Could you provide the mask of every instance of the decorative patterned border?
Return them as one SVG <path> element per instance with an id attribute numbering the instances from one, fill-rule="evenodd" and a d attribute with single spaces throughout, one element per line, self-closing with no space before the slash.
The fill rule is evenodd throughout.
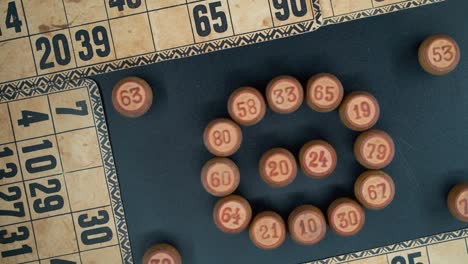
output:
<path id="1" fill-rule="evenodd" d="M 105 118 L 104 110 L 98 86 L 93 80 L 87 79 L 78 79 L 67 82 L 63 82 L 59 85 L 49 82 L 45 85 L 32 88 L 11 90 L 6 93 L 0 93 L 0 102 L 6 102 L 29 97 L 43 95 L 75 89 L 87 87 L 92 103 L 94 118 L 99 140 L 102 159 L 108 187 L 110 192 L 114 217 L 118 235 L 122 258 L 125 264 L 134 264 L 132 254 L 123 205 L 121 198 L 120 190 L 110 142 L 108 134 L 108 130 Z"/>
<path id="2" fill-rule="evenodd" d="M 321 260 L 304 263 L 305 264 L 332 264 L 358 260 L 361 259 L 401 251 L 424 246 L 428 246 L 433 244 L 450 241 L 458 239 L 468 238 L 468 228 L 464 228 L 466 229 L 462 229 L 450 232 L 443 233 L 435 235 L 402 242 L 382 247 L 341 255 Z"/>
<path id="3" fill-rule="evenodd" d="M 320 8 L 319 0 L 311 0 L 315 19 L 270 29 L 253 32 L 211 41 L 163 51 L 148 54 L 109 62 L 86 67 L 76 68 L 71 70 L 34 77 L 22 79 L 17 81 L 7 82 L 0 84 L 0 94 L 5 93 L 12 93 L 18 89 L 26 89 L 38 86 L 45 86 L 52 82 L 60 85 L 69 80 L 73 80 L 124 69 L 147 65 L 169 60 L 184 58 L 232 48 L 244 46 L 302 34 L 314 31 L 322 25 L 322 18 Z"/>
<path id="4" fill-rule="evenodd" d="M 412 1 L 392 4 L 380 7 L 352 13 L 331 17 L 327 18 L 323 18 L 323 26 L 326 26 L 335 24 L 342 23 L 364 18 L 380 15 L 417 7 L 446 1 L 447 0 L 414 0 Z"/>

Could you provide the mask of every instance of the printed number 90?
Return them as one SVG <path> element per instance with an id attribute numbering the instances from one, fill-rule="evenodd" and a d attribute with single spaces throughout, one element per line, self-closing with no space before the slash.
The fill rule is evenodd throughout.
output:
<path id="1" fill-rule="evenodd" d="M 307 9 L 306 0 L 273 0 L 273 5 L 276 10 L 280 10 L 277 12 L 275 12 L 275 15 L 278 20 L 283 21 L 288 20 L 292 11 L 292 14 L 296 17 L 302 17 L 306 15 L 307 13 Z"/>

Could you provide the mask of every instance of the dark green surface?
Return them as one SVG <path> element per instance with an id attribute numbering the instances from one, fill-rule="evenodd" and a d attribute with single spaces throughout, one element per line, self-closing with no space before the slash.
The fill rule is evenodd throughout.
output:
<path id="1" fill-rule="evenodd" d="M 417 63 L 417 47 L 426 36 L 435 33 L 447 33 L 457 40 L 463 53 L 468 51 L 468 2 L 450 0 L 444 3 L 323 28 L 309 34 L 282 40 L 112 73 L 95 77 L 102 91 L 115 160 L 117 166 L 135 263 L 139 263 L 146 248 L 156 242 L 170 242 L 179 248 L 185 263 L 295 263 L 318 259 L 467 227 L 450 216 L 445 205 L 445 198 L 450 186 L 468 179 L 468 56 L 464 56 L 455 72 L 443 77 L 433 77 L 422 70 Z M 281 74 L 295 75 L 303 84 L 312 74 L 331 71 L 342 80 L 346 92 L 366 90 L 374 94 L 380 102 L 382 116 L 376 127 L 388 131 L 394 138 L 397 150 L 394 162 L 384 170 L 394 177 L 397 192 L 394 202 L 383 211 L 366 211 L 366 225 L 358 235 L 348 238 L 339 237 L 330 231 L 320 244 L 312 247 L 298 246 L 289 237 L 279 249 L 272 251 L 260 251 L 250 242 L 247 231 L 237 235 L 227 235 L 216 229 L 212 220 L 212 208 L 217 199 L 207 194 L 201 186 L 199 173 L 203 163 L 212 157 L 203 146 L 202 135 L 205 125 L 214 118 L 227 116 L 226 101 L 232 90 L 243 85 L 252 85 L 263 91 L 271 78 Z M 246 197 L 252 203 L 254 214 L 267 209 L 279 212 L 285 219 L 295 207 L 305 203 L 317 205 L 324 211 L 334 198 L 353 195 L 353 185 L 356 178 L 363 170 L 354 159 L 352 149 L 356 133 L 345 128 L 340 122 L 337 111 L 323 115 L 313 111 L 304 104 L 295 114 L 279 115 L 268 111 L 265 119 L 257 126 L 244 128 L 244 142 L 239 152 L 232 157 L 241 169 L 241 183 L 237 193 Z M 258 177 L 257 166 L 260 155 L 269 148 L 283 146 L 297 153 L 302 144 L 310 139 L 326 139 L 335 146 L 339 161 L 336 171 L 326 180 L 313 180 L 300 173 L 292 184 L 285 188 L 271 189 Z M 147 80 L 155 91 L 155 101 L 149 113 L 138 119 L 128 119 L 119 115 L 111 105 L 111 89 L 117 81 L 126 76 L 138 76 Z"/>

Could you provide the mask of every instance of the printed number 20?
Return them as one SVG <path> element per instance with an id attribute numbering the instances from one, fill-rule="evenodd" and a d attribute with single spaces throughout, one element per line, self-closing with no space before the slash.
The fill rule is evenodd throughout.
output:
<path id="1" fill-rule="evenodd" d="M 193 12 L 193 16 L 195 23 L 196 30 L 199 36 L 205 37 L 211 34 L 211 28 L 218 33 L 222 33 L 228 30 L 228 24 L 226 14 L 222 11 L 217 9 L 222 6 L 221 2 L 213 2 L 208 4 L 209 10 L 207 8 L 203 3 L 194 7 Z M 208 13 L 210 16 L 209 18 Z M 213 23 L 210 22 L 213 21 Z"/>

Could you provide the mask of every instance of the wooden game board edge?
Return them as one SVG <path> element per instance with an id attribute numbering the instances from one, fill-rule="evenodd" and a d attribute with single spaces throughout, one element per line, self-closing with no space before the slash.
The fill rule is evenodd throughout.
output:
<path id="1" fill-rule="evenodd" d="M 98 136 L 99 144 L 107 186 L 110 194 L 112 211 L 114 216 L 117 233 L 122 259 L 124 264 L 134 264 L 133 259 L 130 242 L 120 190 L 119 184 L 107 127 L 104 113 L 104 109 L 97 83 L 90 79 L 82 79 L 84 78 L 57 83 L 49 82 L 44 86 L 37 86 L 33 88 L 21 89 L 16 89 L 10 93 L 0 93 L 0 103 L 3 103 L 20 99 L 33 97 L 82 88 L 87 88 L 90 98 L 93 111 L 93 115 Z"/>
<path id="2" fill-rule="evenodd" d="M 413 1 L 405 2 L 386 5 L 378 8 L 374 8 L 362 11 L 355 12 L 326 18 L 323 18 L 323 26 L 327 26 L 351 21 L 375 16 L 380 15 L 391 13 L 404 10 L 426 5 L 444 2 L 447 0 L 415 0 Z"/>
<path id="3" fill-rule="evenodd" d="M 319 260 L 308 262 L 302 264 L 335 264 L 358 260 L 401 251 L 416 248 L 437 244 L 451 241 L 455 240 L 468 238 L 468 227 L 463 229 L 457 230 L 438 234 L 430 236 L 409 240 L 385 246 L 341 255 Z"/>

